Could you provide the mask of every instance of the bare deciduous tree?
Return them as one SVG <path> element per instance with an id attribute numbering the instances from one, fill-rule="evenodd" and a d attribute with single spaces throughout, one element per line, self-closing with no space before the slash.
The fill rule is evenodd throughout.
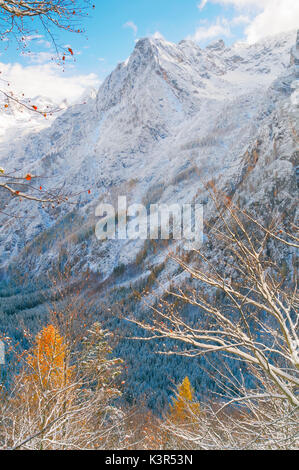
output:
<path id="1" fill-rule="evenodd" d="M 66 54 L 74 55 L 72 48 L 68 46 L 60 49 L 55 38 L 55 30 L 62 29 L 71 32 L 80 33 L 84 32 L 80 23 L 84 16 L 88 15 L 88 9 L 92 6 L 89 0 L 72 0 L 38 1 L 0 0 L 0 39 L 6 43 L 13 37 L 22 48 L 27 48 L 27 38 L 41 27 L 50 38 L 56 51 L 56 58 L 64 64 Z M 29 173 L 23 175 L 18 171 L 0 168 L 0 189 L 3 195 L 0 208 L 0 212 L 6 216 L 13 217 L 22 217 L 22 215 L 8 213 L 6 209 L 11 198 L 17 198 L 21 201 L 26 200 L 53 207 L 69 201 L 75 194 L 66 193 L 63 187 L 59 188 L 55 187 L 50 190 L 46 190 L 43 184 L 34 185 L 34 180 L 40 180 L 42 177 L 34 176 Z M 46 117 L 61 110 L 57 108 L 40 109 L 29 101 L 12 90 L 8 81 L 1 77 L 0 82 L 5 86 L 0 88 L 0 92 L 5 99 L 4 108 L 8 109 L 11 103 L 15 103 L 28 110 Z"/>
<path id="2" fill-rule="evenodd" d="M 197 288 L 165 290 L 165 295 L 158 305 L 150 306 L 154 319 L 141 321 L 131 318 L 127 319 L 147 331 L 147 340 L 167 338 L 186 346 L 179 353 L 176 347 L 160 352 L 168 355 L 177 354 L 192 357 L 213 353 L 214 357 L 228 357 L 244 364 L 255 383 L 254 390 L 249 390 L 233 373 L 227 374 L 217 365 L 211 364 L 223 379 L 218 385 L 223 388 L 224 401 L 217 413 L 213 408 L 200 416 L 206 418 L 206 428 L 201 421 L 198 427 L 199 435 L 189 435 L 190 440 L 198 443 L 205 442 L 206 448 L 220 446 L 223 434 L 227 436 L 226 446 L 233 442 L 240 447 L 249 446 L 249 442 L 258 442 L 258 436 L 265 440 L 265 436 L 270 447 L 287 445 L 298 441 L 298 409 L 299 361 L 298 312 L 299 300 L 297 287 L 298 281 L 298 270 L 296 258 L 299 246 L 298 227 L 289 221 L 288 226 L 277 219 L 266 226 L 235 205 L 228 198 L 224 202 L 217 195 L 215 202 L 219 219 L 207 232 L 211 244 L 207 250 L 205 246 L 197 252 L 198 266 L 175 256 L 171 256 L 197 284 Z M 197 322 L 191 324 L 175 304 L 196 306 L 198 310 Z M 230 414 L 232 408 L 244 410 L 237 417 Z M 212 422 L 214 427 L 213 442 L 209 440 Z M 225 421 L 221 419 L 226 409 L 230 410 L 225 416 Z M 182 430 L 177 429 L 176 433 L 179 437 Z"/>
<path id="3" fill-rule="evenodd" d="M 0 40 L 6 44 L 13 38 L 21 49 L 27 49 L 30 42 L 30 37 L 42 31 L 48 36 L 55 50 L 54 56 L 59 63 L 63 64 L 67 54 L 73 57 L 74 53 L 71 47 L 59 45 L 56 38 L 56 30 L 63 30 L 74 33 L 83 33 L 82 24 L 82 19 L 88 15 L 88 9 L 96 7 L 88 0 L 62 0 L 46 1 L 42 0 L 32 1 L 8 0 L 0 0 Z M 30 111 L 46 116 L 58 112 L 60 108 L 46 109 L 40 109 L 22 96 L 6 87 L 1 87 L 0 92 L 6 100 L 5 107 L 9 107 L 10 103 L 15 102 Z M 4 85 L 10 85 L 5 79 L 1 77 L 0 81 Z"/>

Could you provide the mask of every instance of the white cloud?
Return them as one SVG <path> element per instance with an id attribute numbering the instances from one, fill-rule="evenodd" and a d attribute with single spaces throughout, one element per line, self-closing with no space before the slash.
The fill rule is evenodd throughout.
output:
<path id="1" fill-rule="evenodd" d="M 299 2 L 292 0 L 272 0 L 270 4 L 268 1 L 263 11 L 257 15 L 245 30 L 248 42 L 253 43 L 266 36 L 280 33 L 286 31 L 297 29 L 299 25 Z"/>
<path id="2" fill-rule="evenodd" d="M 49 49 L 50 48 L 54 45 L 53 44 L 46 40 L 42 39 L 41 39 L 37 41 L 38 44 L 43 46 Z"/>
<path id="3" fill-rule="evenodd" d="M 273 35 L 292 30 L 297 29 L 299 25 L 298 21 L 299 17 L 299 0 L 207 0 L 203 0 L 204 5 L 209 2 L 220 5 L 231 6 L 238 10 L 241 14 L 240 16 L 248 17 L 249 21 L 248 24 L 244 31 L 248 43 L 253 43 L 267 36 Z"/>
<path id="4" fill-rule="evenodd" d="M 202 0 L 200 4 L 198 4 L 198 8 L 201 10 L 205 7 L 208 1 L 209 0 Z"/>
<path id="5" fill-rule="evenodd" d="M 48 64 L 23 66 L 19 63 L 9 64 L 0 63 L 1 75 L 2 79 L 7 80 L 10 84 L 8 89 L 18 94 L 24 93 L 26 98 L 33 98 L 37 96 L 41 96 L 46 98 L 50 98 L 53 102 L 59 104 L 65 99 L 70 103 L 76 102 L 89 87 L 98 87 L 100 82 L 98 77 L 94 74 L 82 75 L 74 75 L 68 76 L 55 64 Z"/>
<path id="6" fill-rule="evenodd" d="M 213 39 L 220 36 L 225 37 L 229 37 L 231 34 L 230 26 L 227 20 L 223 18 L 217 18 L 216 22 L 212 24 L 205 26 L 201 26 L 196 30 L 194 34 L 188 37 L 188 39 L 198 42 L 209 39 Z"/>
<path id="7" fill-rule="evenodd" d="M 250 22 L 251 21 L 249 16 L 245 15 L 241 15 L 234 17 L 230 22 L 231 26 L 236 26 L 244 24 L 249 24 Z"/>
<path id="8" fill-rule="evenodd" d="M 34 35 L 29 35 L 23 36 L 22 40 L 25 42 L 30 42 L 37 39 L 42 39 L 43 37 L 43 35 L 37 34 L 32 34 Z"/>
<path id="9" fill-rule="evenodd" d="M 248 8 L 255 8 L 257 7 L 261 9 L 270 4 L 276 0 L 206 0 L 206 3 L 210 3 L 226 5 L 232 5 L 237 8 L 239 9 Z M 279 0 L 281 4 L 282 2 L 283 4 L 284 0 Z"/>
<path id="10" fill-rule="evenodd" d="M 138 27 L 137 26 L 134 22 L 130 21 L 126 22 L 123 26 L 125 28 L 129 28 L 133 30 L 135 37 L 138 31 Z"/>
<path id="11" fill-rule="evenodd" d="M 44 64 L 49 62 L 52 60 L 54 60 L 55 55 L 49 52 L 30 52 L 26 53 L 21 54 L 28 59 L 30 63 L 35 64 Z"/>
<path id="12" fill-rule="evenodd" d="M 37 34 L 33 34 L 31 35 L 27 35 L 23 36 L 22 41 L 27 45 L 32 42 L 43 46 L 47 48 L 50 48 L 53 44 L 52 45 L 49 41 L 45 40 L 43 35 Z"/>

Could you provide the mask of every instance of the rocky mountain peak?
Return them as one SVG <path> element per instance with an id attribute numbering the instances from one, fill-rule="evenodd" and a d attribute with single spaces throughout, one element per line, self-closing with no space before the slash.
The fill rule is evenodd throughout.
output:
<path id="1" fill-rule="evenodd" d="M 158 50 L 157 43 L 162 41 L 157 39 L 146 37 L 138 40 L 135 46 L 134 50 L 129 59 L 128 64 L 139 62 L 143 63 L 153 61 L 158 55 Z"/>
<path id="2" fill-rule="evenodd" d="M 225 42 L 221 39 L 214 41 L 208 45 L 207 45 L 206 49 L 208 49 L 214 51 L 220 51 L 224 50 L 226 46 L 225 47 Z"/>

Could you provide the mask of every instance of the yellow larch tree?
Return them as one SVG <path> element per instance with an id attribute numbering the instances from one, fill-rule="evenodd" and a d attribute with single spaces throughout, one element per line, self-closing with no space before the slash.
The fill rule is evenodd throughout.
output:
<path id="1" fill-rule="evenodd" d="M 59 389 L 66 386 L 70 380 L 72 370 L 68 363 L 67 347 L 62 336 L 60 335 L 58 330 L 52 325 L 48 325 L 36 336 L 35 344 L 29 353 L 26 361 L 29 368 L 28 373 L 25 377 L 25 379 L 35 385 L 36 389 L 41 391 Z"/>
<path id="2" fill-rule="evenodd" d="M 198 418 L 200 411 L 200 404 L 194 400 L 194 391 L 191 385 L 189 378 L 185 377 L 183 381 L 177 388 L 176 398 L 173 399 L 173 403 L 170 407 L 169 420 L 174 423 L 193 422 Z"/>
<path id="3" fill-rule="evenodd" d="M 28 428 L 28 434 L 36 435 L 36 439 L 31 441 L 36 448 L 43 449 L 47 448 L 49 441 L 58 439 L 63 440 L 66 432 L 65 427 L 65 420 L 75 399 L 76 387 L 73 377 L 74 368 L 70 366 L 70 356 L 67 344 L 56 328 L 50 324 L 42 329 L 37 335 L 33 347 L 27 352 L 25 366 L 19 377 L 20 386 L 17 394 L 15 403 L 16 409 L 20 410 L 20 415 L 16 420 L 18 432 L 22 432 L 22 428 Z M 53 428 L 53 423 L 64 422 L 60 427 Z"/>

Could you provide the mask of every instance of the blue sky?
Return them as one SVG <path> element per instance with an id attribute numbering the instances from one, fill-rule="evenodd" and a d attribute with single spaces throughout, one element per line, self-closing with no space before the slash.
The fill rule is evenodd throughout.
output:
<path id="1" fill-rule="evenodd" d="M 95 0 L 95 9 L 91 11 L 91 17 L 82 21 L 87 34 L 78 35 L 58 31 L 58 41 L 62 44 L 70 44 L 76 53 L 76 69 L 81 73 L 87 73 L 94 72 L 102 78 L 115 67 L 117 63 L 126 59 L 133 50 L 136 39 L 141 37 L 150 36 L 158 32 L 170 41 L 177 42 L 195 33 L 196 30 L 202 26 L 210 24 L 219 17 L 224 17 L 229 20 L 235 16 L 235 10 L 233 6 L 208 2 L 203 9 L 199 9 L 200 1 L 192 0 L 115 0 L 99 1 Z M 17 61 L 23 64 L 33 63 L 38 60 L 36 55 L 22 57 L 15 49 L 13 42 L 1 58 L 3 62 L 13 62 Z M 30 50 L 40 53 L 40 60 L 46 59 L 50 53 L 46 42 L 37 37 L 30 42 Z M 244 37 L 242 25 L 233 29 L 233 34 L 225 39 L 230 43 L 237 39 Z M 199 42 L 203 45 L 215 38 L 211 37 Z M 36 34 L 44 34 L 41 29 Z"/>
<path id="2" fill-rule="evenodd" d="M 97 67 L 98 73 L 102 74 L 102 71 L 108 70 L 119 62 L 125 60 L 133 50 L 136 39 L 141 37 L 150 36 L 158 32 L 169 41 L 177 42 L 194 33 L 202 21 L 212 22 L 214 18 L 224 13 L 229 16 L 233 16 L 233 9 L 213 4 L 207 4 L 203 11 L 198 8 L 198 1 L 194 0 L 111 0 L 107 2 L 96 2 L 98 5 L 92 19 L 86 23 L 88 31 L 88 41 L 90 48 L 80 60 L 82 66 L 90 69 L 94 66 L 95 60 L 104 59 Z M 243 36 L 242 31 L 238 31 L 239 37 Z M 77 46 L 80 47 L 80 39 Z"/>
<path id="3" fill-rule="evenodd" d="M 126 59 L 131 53 L 138 38 L 159 34 L 169 41 L 176 42 L 186 38 L 194 40 L 202 47 L 213 40 L 222 37 L 228 45 L 238 40 L 253 42 L 265 36 L 298 27 L 299 11 L 299 0 L 94 0 L 95 9 L 91 11 L 90 17 L 85 19 L 82 24 L 87 34 L 72 34 L 61 31 L 57 32 L 58 43 L 62 45 L 70 45 L 74 51 L 74 60 L 67 60 L 65 70 L 56 67 L 51 44 L 42 30 L 33 31 L 28 41 L 28 50 L 23 56 L 12 42 L 6 51 L 2 46 L 0 69 L 8 78 L 16 83 L 16 88 L 20 88 L 18 81 L 25 87 L 25 91 L 30 93 L 39 88 L 38 78 L 40 78 L 41 94 L 47 93 L 44 85 L 48 85 L 48 92 L 50 97 L 56 76 L 59 83 L 60 91 L 64 90 L 63 78 L 67 77 L 65 92 L 73 91 L 73 96 L 80 94 L 84 87 L 97 86 L 118 63 Z"/>

